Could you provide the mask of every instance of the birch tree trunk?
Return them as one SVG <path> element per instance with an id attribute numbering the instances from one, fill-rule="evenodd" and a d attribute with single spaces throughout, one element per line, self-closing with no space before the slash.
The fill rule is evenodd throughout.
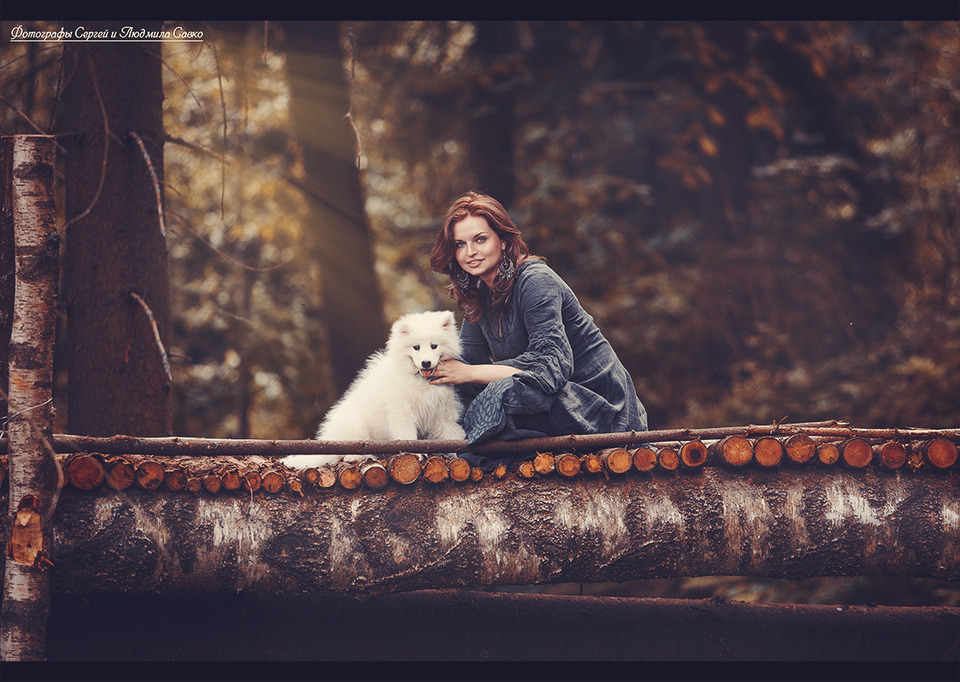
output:
<path id="1" fill-rule="evenodd" d="M 12 153 L 13 137 L 2 137 L 0 141 L 0 203 L 0 390 L 0 419 L 5 418 L 7 413 L 8 359 L 8 352 L 12 323 L 15 272 L 12 182 Z"/>
<path id="2" fill-rule="evenodd" d="M 55 138 L 43 136 L 17 136 L 12 143 L 12 186 L 16 276 L 13 317 L 9 354 L 8 429 L 10 446 L 9 513 L 4 535 L 9 556 L 5 564 L 2 612 L 0 616 L 0 656 L 4 661 L 44 659 L 46 626 L 49 608 L 49 574 L 43 570 L 43 559 L 51 544 L 51 532 L 46 522 L 56 505 L 53 498 L 55 470 L 52 444 L 52 373 L 59 258 L 59 236 L 55 224 L 56 214 L 53 196 Z"/>

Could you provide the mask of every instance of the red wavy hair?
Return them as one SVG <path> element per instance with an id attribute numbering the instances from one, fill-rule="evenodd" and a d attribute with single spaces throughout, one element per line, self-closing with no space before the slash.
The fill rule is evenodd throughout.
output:
<path id="1" fill-rule="evenodd" d="M 502 312 L 512 293 L 515 277 L 507 279 L 498 278 L 491 290 L 477 277 L 469 276 L 469 286 L 461 287 L 456 275 L 464 272 L 456 260 L 456 249 L 453 231 L 456 224 L 470 216 L 481 217 L 505 244 L 504 256 L 509 257 L 517 269 L 528 260 L 545 260 L 540 257 L 531 254 L 528 246 L 523 240 L 518 229 L 502 205 L 491 196 L 470 190 L 454 201 L 447 213 L 431 251 L 430 264 L 435 271 L 449 276 L 448 292 L 456 301 L 466 321 L 475 322 L 479 319 L 484 309 L 488 306 L 495 312 Z"/>

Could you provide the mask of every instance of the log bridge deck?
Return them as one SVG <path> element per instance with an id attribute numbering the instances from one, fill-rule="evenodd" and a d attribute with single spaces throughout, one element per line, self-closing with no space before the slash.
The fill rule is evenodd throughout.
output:
<path id="1" fill-rule="evenodd" d="M 957 465 L 957 434 L 951 431 L 862 430 L 841 426 L 773 426 L 542 439 L 490 448 L 542 446 L 531 459 L 485 474 L 459 458 L 438 455 L 442 448 L 463 448 L 463 442 L 402 442 L 423 452 L 388 452 L 398 444 L 363 444 L 384 457 L 378 460 L 295 471 L 278 460 L 286 454 L 358 450 L 357 445 L 316 441 L 213 441 L 208 439 L 54 436 L 62 482 L 53 519 L 52 588 L 68 592 L 210 590 L 388 592 L 432 588 L 576 582 L 620 582 L 633 579 L 710 575 L 797 577 L 871 575 L 960 579 L 960 469 Z"/>

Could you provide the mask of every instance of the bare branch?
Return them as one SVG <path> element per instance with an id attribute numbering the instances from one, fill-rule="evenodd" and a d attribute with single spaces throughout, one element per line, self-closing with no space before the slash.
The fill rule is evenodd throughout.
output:
<path id="1" fill-rule="evenodd" d="M 146 163 L 152 179 L 156 197 L 160 232 L 162 236 L 166 236 L 166 231 L 164 221 L 164 217 L 160 184 L 149 155 L 141 139 L 137 133 L 132 131 L 128 134 L 136 141 Z"/>
<path id="2" fill-rule="evenodd" d="M 130 292 L 130 296 L 139 303 L 145 312 L 151 325 L 156 343 L 161 357 L 165 372 L 168 380 L 172 382 L 172 375 L 167 353 L 163 344 L 153 312 L 141 296 L 134 292 Z"/>
<path id="3" fill-rule="evenodd" d="M 678 429 L 532 438 L 513 441 L 495 441 L 472 445 L 463 440 L 340 441 L 308 440 L 224 439 L 185 437 L 150 437 L 116 436 L 106 438 L 71 435 L 55 435 L 54 442 L 59 452 L 83 450 L 108 454 L 150 454 L 156 456 L 181 455 L 201 456 L 210 455 L 257 455 L 276 457 L 294 454 L 363 454 L 480 452 L 587 451 L 598 448 L 678 441 L 716 439 L 731 435 L 750 437 L 764 435 L 783 436 L 804 433 L 811 437 L 826 436 L 873 438 L 918 441 L 936 438 L 960 440 L 960 429 L 924 429 L 902 428 L 873 429 L 849 427 L 838 421 L 839 426 L 808 426 L 803 424 L 749 425 L 695 429 Z M 0 439 L 0 453 L 5 445 Z"/>

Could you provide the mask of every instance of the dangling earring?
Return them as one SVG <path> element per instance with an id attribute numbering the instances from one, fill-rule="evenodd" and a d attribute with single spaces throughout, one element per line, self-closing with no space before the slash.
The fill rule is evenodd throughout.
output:
<path id="1" fill-rule="evenodd" d="M 455 267 L 454 272 L 454 276 L 459 287 L 461 291 L 465 291 L 469 286 L 470 282 L 470 278 L 469 274 L 459 267 Z"/>
<path id="2" fill-rule="evenodd" d="M 509 280 L 514 276 L 515 270 L 515 264 L 512 262 L 504 250 L 499 266 L 498 273 L 498 279 L 505 280 Z"/>

